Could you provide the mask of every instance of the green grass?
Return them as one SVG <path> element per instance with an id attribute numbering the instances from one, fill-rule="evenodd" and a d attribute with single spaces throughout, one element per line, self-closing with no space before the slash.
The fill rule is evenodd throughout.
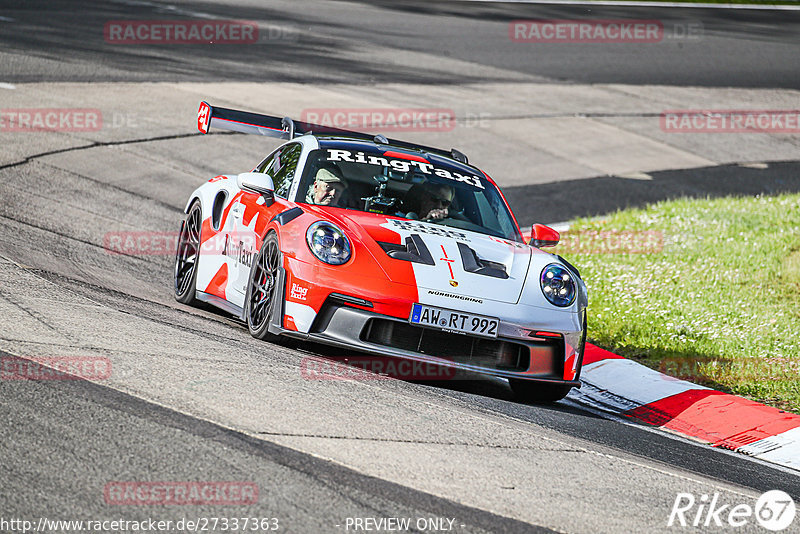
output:
<path id="1" fill-rule="evenodd" d="M 620 211 L 601 220 L 582 219 L 575 222 L 556 251 L 578 267 L 589 289 L 589 339 L 598 345 L 673 375 L 800 414 L 800 195 L 790 195 L 666 201 L 645 208 Z M 594 230 L 630 232 L 648 231 L 663 237 L 663 247 L 651 247 L 649 253 L 607 253 L 620 247 L 601 248 L 605 253 L 583 253 L 602 241 L 601 237 L 588 238 Z M 575 237 L 582 238 L 580 247 L 575 247 Z"/>

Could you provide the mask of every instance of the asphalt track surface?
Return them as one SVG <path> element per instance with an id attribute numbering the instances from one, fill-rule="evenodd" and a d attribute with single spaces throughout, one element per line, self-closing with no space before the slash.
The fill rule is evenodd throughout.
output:
<path id="1" fill-rule="evenodd" d="M 601 416 L 570 402 L 540 407 L 516 403 L 503 381 L 479 379 L 434 383 L 376 381 L 366 385 L 318 383 L 298 380 L 300 361 L 310 352 L 253 341 L 241 325 L 218 312 L 181 307 L 171 299 L 171 257 L 109 255 L 96 238 L 109 222 L 144 228 L 174 228 L 181 217 L 182 201 L 204 176 L 217 172 L 209 162 L 196 163 L 183 150 L 204 151 L 215 144 L 234 151 L 237 137 L 218 135 L 199 138 L 157 140 L 40 156 L 0 168 L 0 320 L 3 355 L 104 354 L 114 346 L 115 380 L 108 383 L 0 381 L 0 513 L 3 518 L 158 518 L 239 516 L 276 517 L 288 532 L 339 532 L 348 517 L 455 517 L 456 532 L 663 531 L 677 490 L 699 494 L 717 491 L 749 503 L 756 494 L 777 487 L 800 499 L 800 478 L 790 472 Z M 652 83 L 797 88 L 800 83 L 797 44 L 800 15 L 791 12 L 594 8 L 592 16 L 703 21 L 704 44 L 678 43 L 645 52 L 586 46 L 578 52 L 555 48 L 543 51 L 535 60 L 480 35 L 484 26 L 521 18 L 579 18 L 591 14 L 587 8 L 459 3 L 182 3 L 173 9 L 151 2 L 81 2 L 34 2 L 2 6 L 0 28 L 2 83 L 225 80 L 371 83 L 376 82 L 451 84 L 480 81 L 478 75 L 458 77 L 440 66 L 458 57 L 558 82 Z M 267 20 L 302 33 L 264 61 L 253 62 L 231 47 L 134 47 L 123 50 L 87 42 L 107 20 L 180 18 L 191 12 L 225 18 Z M 246 480 L 259 484 L 259 504 L 246 507 L 113 507 L 102 502 L 103 485 L 116 480 Z M 592 206 L 569 215 L 595 214 L 678 193 L 651 188 L 624 202 L 613 188 L 598 187 L 587 194 Z M 147 174 L 159 179 L 137 184 L 114 179 L 124 150 L 146 158 Z M 770 177 L 746 193 L 797 189 L 795 163 L 771 166 Z M 382 67 L 381 55 L 421 50 L 437 59 L 414 70 Z M 66 156 L 91 160 L 91 172 L 76 173 L 61 166 Z M 676 170 L 664 179 L 689 182 L 699 197 L 709 192 Z M 732 167 L 725 170 L 751 188 L 746 169 Z M 356 38 L 375 47 L 367 56 L 348 43 Z M 528 502 L 525 510 L 514 492 L 540 497 Z M 491 437 L 519 434 L 518 441 L 501 443 Z M 520 191 L 535 196 L 555 187 Z M 48 153 L 47 139 L 34 153 Z"/>
<path id="2" fill-rule="evenodd" d="M 6 57 L 4 77 L 6 82 L 71 81 L 177 81 L 219 79 L 246 81 L 294 81 L 304 83 L 378 83 L 385 82 L 451 84 L 490 81 L 470 74 L 443 72 L 440 64 L 459 59 L 555 81 L 593 83 L 688 85 L 733 87 L 800 88 L 800 58 L 796 52 L 800 34 L 800 11 L 761 11 L 564 6 L 459 2 L 345 2 L 237 1 L 165 3 L 127 0 L 70 2 L 61 0 L 35 0 L 21 4 L 4 0 L 3 15 L 16 20 L 0 31 L 1 57 Z M 119 47 L 108 43 L 97 45 L 107 21 L 177 19 L 199 15 L 206 18 L 256 20 L 273 26 L 276 46 L 265 48 L 256 60 L 237 46 L 206 47 L 185 44 L 165 50 L 163 46 Z M 587 44 L 539 44 L 534 48 L 509 41 L 507 25 L 517 19 L 581 19 L 657 20 L 665 26 L 665 40 L 652 46 Z M 384 54 L 423 52 L 433 59 L 401 68 L 381 60 Z M 677 27 L 700 26 L 697 38 L 682 38 Z"/>

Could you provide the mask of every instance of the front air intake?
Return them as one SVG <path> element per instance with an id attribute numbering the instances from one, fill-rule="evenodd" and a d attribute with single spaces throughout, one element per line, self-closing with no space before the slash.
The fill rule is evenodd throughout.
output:
<path id="1" fill-rule="evenodd" d="M 476 337 L 413 326 L 402 322 L 376 318 L 372 318 L 368 323 L 362 334 L 362 340 L 375 344 L 428 355 L 450 360 L 456 363 L 471 365 L 489 369 L 516 371 L 528 370 L 530 362 L 530 348 L 526 345 L 503 340 Z"/>

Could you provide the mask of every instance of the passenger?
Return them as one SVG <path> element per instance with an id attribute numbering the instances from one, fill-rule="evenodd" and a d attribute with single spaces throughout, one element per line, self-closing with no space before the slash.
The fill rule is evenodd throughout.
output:
<path id="1" fill-rule="evenodd" d="M 331 165 L 319 169 L 316 174 L 314 182 L 310 185 L 306 195 L 306 202 L 310 204 L 325 205 L 330 205 L 335 206 L 339 204 L 347 185 L 342 176 L 340 170 L 336 167 Z"/>
<path id="2" fill-rule="evenodd" d="M 409 212 L 404 216 L 411 219 L 432 220 L 439 220 L 450 216 L 449 209 L 454 198 L 454 190 L 451 186 L 444 184 L 436 184 L 428 182 L 421 184 L 417 184 L 411 187 L 407 193 L 404 200 L 404 209 Z"/>

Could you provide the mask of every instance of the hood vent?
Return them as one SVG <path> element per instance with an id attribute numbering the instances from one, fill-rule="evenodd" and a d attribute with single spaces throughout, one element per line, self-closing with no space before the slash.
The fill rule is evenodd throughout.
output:
<path id="1" fill-rule="evenodd" d="M 396 244 L 378 241 L 378 243 L 389 256 L 395 259 L 430 265 L 436 265 L 430 252 L 422 240 L 418 235 L 415 234 L 405 238 L 405 245 Z"/>
<path id="2" fill-rule="evenodd" d="M 509 277 L 503 264 L 486 260 L 480 258 L 474 250 L 464 243 L 459 242 L 457 244 L 462 260 L 463 266 L 465 271 L 481 275 L 504 279 Z"/>

